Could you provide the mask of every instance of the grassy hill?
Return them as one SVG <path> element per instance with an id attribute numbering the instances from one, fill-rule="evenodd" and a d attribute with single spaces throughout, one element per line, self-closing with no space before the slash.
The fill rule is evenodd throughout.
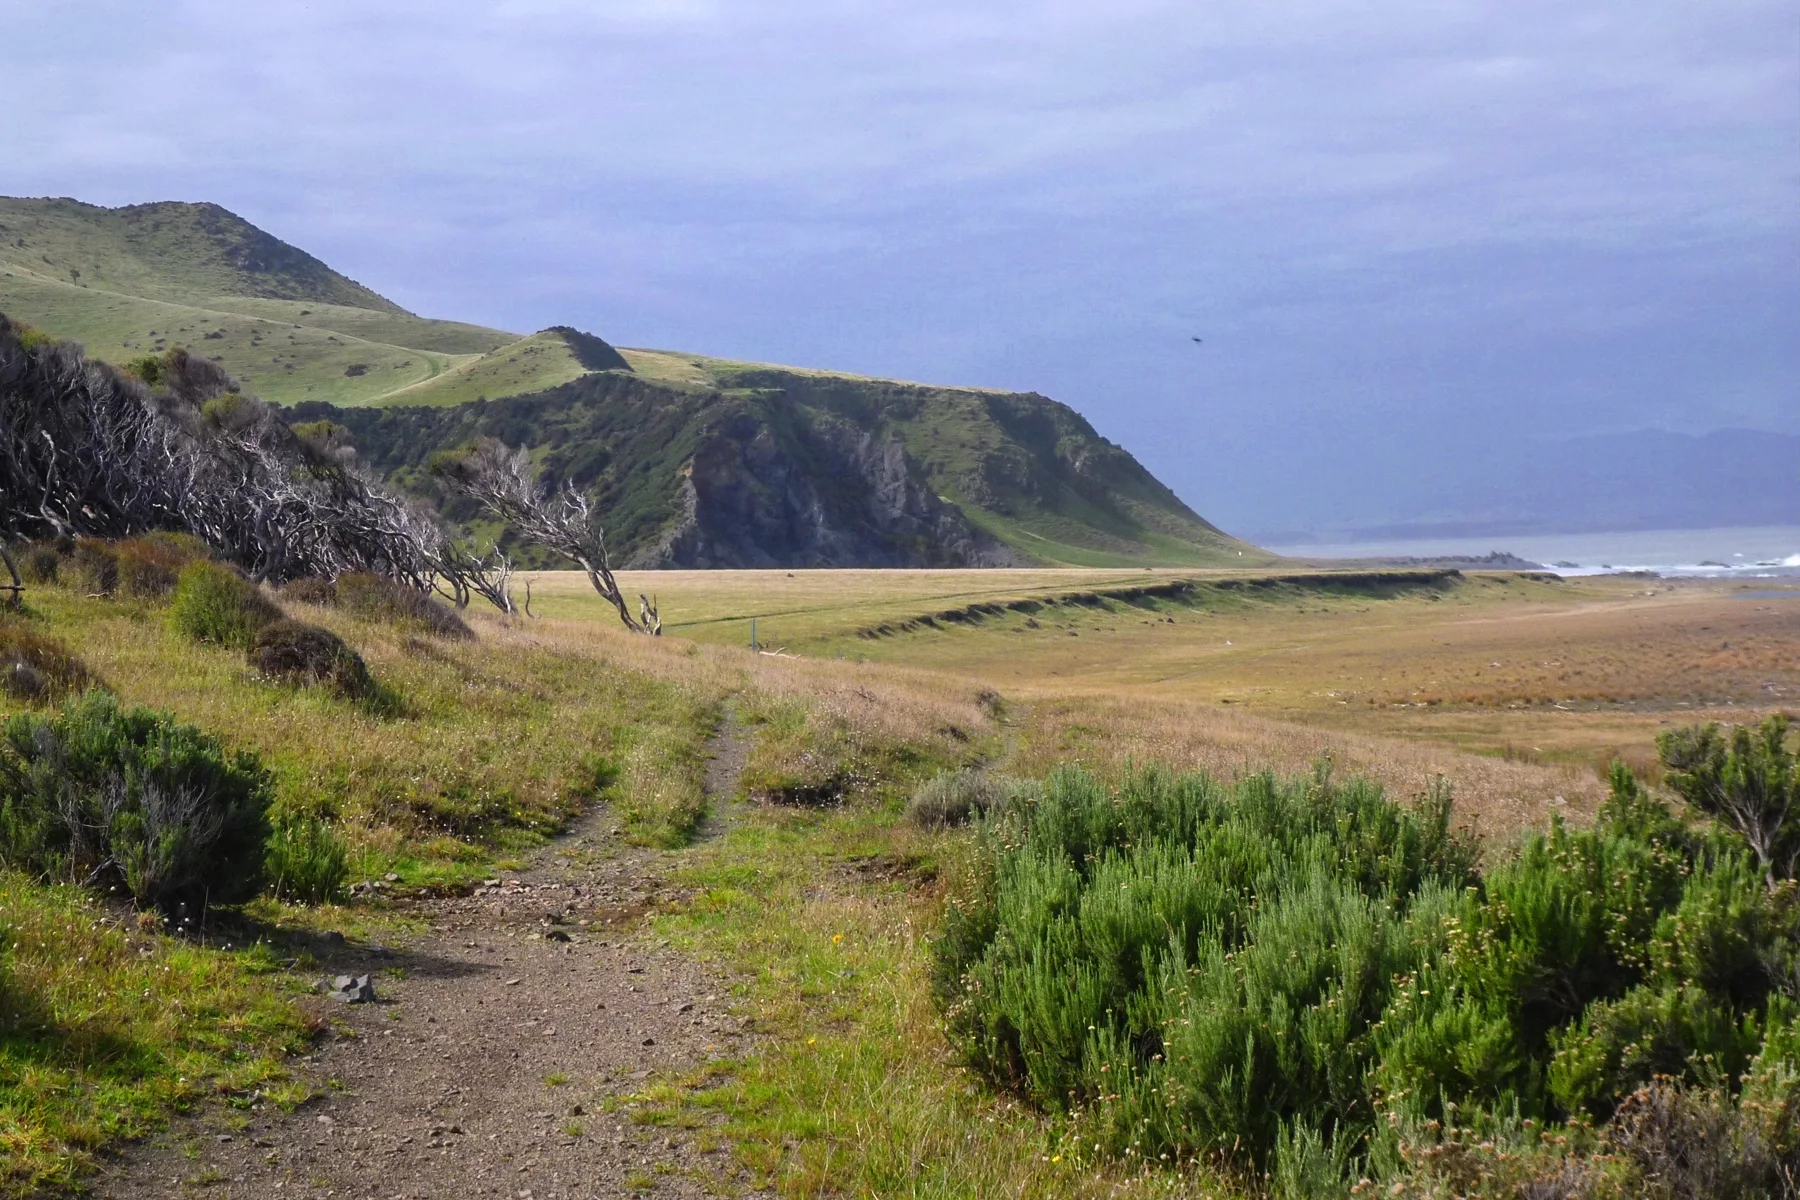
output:
<path id="1" fill-rule="evenodd" d="M 560 325 L 528 336 L 418 316 L 216 205 L 169 202 L 107 209 L 68 199 L 0 199 L 0 310 L 118 363 L 182 345 L 222 366 L 258 396 L 350 426 L 368 459 L 406 485 L 432 491 L 422 467 L 428 454 L 485 434 L 532 447 L 551 474 L 588 488 L 608 515 L 608 534 L 622 559 L 664 566 L 1254 565 L 1270 556 L 1219 532 L 1071 409 L 1039 395 L 925 385 L 647 349 L 615 350 L 599 338 Z"/>
<path id="2" fill-rule="evenodd" d="M 90 288 L 185 304 L 207 297 L 228 295 L 318 302 L 404 315 L 400 307 L 217 205 L 164 202 L 109 209 L 66 199 L 7 199 L 0 202 L 0 260 L 42 276 Z"/>
<path id="3" fill-rule="evenodd" d="M 0 199 L 0 309 L 84 346 L 95 356 L 117 362 L 182 344 L 218 363 L 259 395 L 284 404 L 313 399 L 343 404 L 377 403 L 393 393 L 433 381 L 520 340 L 517 335 L 473 325 L 421 318 L 214 204 L 157 203 L 109 209 L 64 199 Z M 525 381 L 537 388 L 572 377 L 566 374 Z"/>

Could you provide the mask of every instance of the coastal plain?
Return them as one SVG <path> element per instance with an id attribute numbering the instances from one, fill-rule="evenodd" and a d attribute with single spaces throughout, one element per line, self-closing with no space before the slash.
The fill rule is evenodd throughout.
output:
<path id="1" fill-rule="evenodd" d="M 1575 772 L 1593 783 L 1616 756 L 1653 778 L 1655 733 L 1671 725 L 1704 721 L 1745 722 L 1800 705 L 1800 585 L 1754 580 L 1668 580 L 1626 576 L 1571 578 L 1514 572 L 1292 571 L 1270 568 L 1243 572 L 1043 570 L 625 572 L 618 577 L 627 596 L 655 595 L 669 636 L 748 648 L 752 632 L 763 652 L 879 663 L 995 691 L 1032 709 L 1032 721 L 1080 726 L 1085 711 L 1110 730 L 1088 739 L 1119 754 L 1114 726 L 1211 728 L 1241 718 L 1310 731 L 1313 740 L 1372 738 Z M 554 619 L 601 613 L 578 572 L 530 574 L 535 610 Z"/>

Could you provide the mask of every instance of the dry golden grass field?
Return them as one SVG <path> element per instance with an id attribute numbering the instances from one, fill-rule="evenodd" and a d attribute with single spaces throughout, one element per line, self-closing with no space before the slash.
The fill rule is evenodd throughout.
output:
<path id="1" fill-rule="evenodd" d="M 1537 822 L 1559 799 L 1578 814 L 1599 797 L 1599 771 L 1616 756 L 1653 775 L 1655 734 L 1673 723 L 1746 720 L 1800 705 L 1800 588 L 1727 581 L 1673 581 L 1620 577 L 1561 580 L 1499 572 L 1383 583 L 1341 574 L 1271 570 L 1230 574 L 1183 571 L 760 571 L 623 573 L 627 593 L 655 593 L 670 637 L 748 648 L 753 617 L 762 648 L 798 656 L 864 662 L 871 679 L 903 666 L 912 680 L 939 678 L 946 689 L 992 688 L 1015 708 L 1012 764 L 1026 774 L 1067 758 L 1110 766 L 1130 757 L 1232 768 L 1259 761 L 1292 767 L 1324 752 L 1407 793 L 1439 770 L 1455 780 L 1464 808 L 1493 829 Z M 553 619 L 604 616 L 580 575 L 554 572 L 533 575 L 534 610 Z M 1179 581 L 1196 585 L 1183 595 L 1141 594 Z"/>

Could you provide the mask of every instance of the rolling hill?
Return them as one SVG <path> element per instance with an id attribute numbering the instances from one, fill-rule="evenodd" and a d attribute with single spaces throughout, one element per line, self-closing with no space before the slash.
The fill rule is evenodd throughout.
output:
<path id="1" fill-rule="evenodd" d="M 419 317 L 214 204 L 156 203 L 109 210 L 67 199 L 0 199 L 0 310 L 117 363 L 182 345 L 220 364 L 255 394 L 293 409 L 298 420 L 330 419 L 350 429 L 364 458 L 395 481 L 441 503 L 452 519 L 475 518 L 437 492 L 424 467 L 430 454 L 483 435 L 530 447 L 550 477 L 571 480 L 595 496 L 618 560 L 642 566 L 1250 565 L 1273 557 L 1210 526 L 1071 408 L 1039 395 L 908 383 L 653 350 L 615 349 L 599 338 L 561 325 L 524 337 L 478 326 Z"/>
<path id="2" fill-rule="evenodd" d="M 117 362 L 182 344 L 218 363 L 260 396 L 285 405 L 313 398 L 346 404 L 377 403 L 404 389 L 432 383 L 520 340 L 516 334 L 466 324 L 420 318 L 214 204 L 158 203 L 108 209 L 68 199 L 0 199 L 0 309 L 84 346 L 95 356 Z M 566 370 L 520 380 L 528 386 L 552 386 L 580 373 Z"/>

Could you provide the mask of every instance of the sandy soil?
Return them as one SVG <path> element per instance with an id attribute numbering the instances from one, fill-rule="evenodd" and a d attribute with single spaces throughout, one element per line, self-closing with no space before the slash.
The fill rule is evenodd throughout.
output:
<path id="1" fill-rule="evenodd" d="M 551 1200 L 638 1195 L 680 1197 L 749 1190 L 721 1140 L 709 1131 L 641 1127 L 605 1109 L 607 1097 L 639 1091 L 652 1079 L 744 1053 L 754 1034 L 728 1010 L 725 982 L 645 933 L 642 915 L 678 897 L 657 877 L 668 855 L 621 848 L 601 812 L 541 853 L 529 869 L 469 896 L 416 902 L 413 910 L 430 930 L 395 948 L 319 941 L 321 975 L 373 973 L 378 1001 L 346 1006 L 322 999 L 334 1028 L 296 1068 L 321 1094 L 292 1114 L 255 1110 L 246 1126 L 232 1110 L 216 1106 L 129 1150 L 94 1186 L 100 1197 L 338 1197 L 374 1200 L 456 1196 Z M 735 790 L 745 751 L 729 724 L 717 739 L 708 784 L 721 809 Z"/>

